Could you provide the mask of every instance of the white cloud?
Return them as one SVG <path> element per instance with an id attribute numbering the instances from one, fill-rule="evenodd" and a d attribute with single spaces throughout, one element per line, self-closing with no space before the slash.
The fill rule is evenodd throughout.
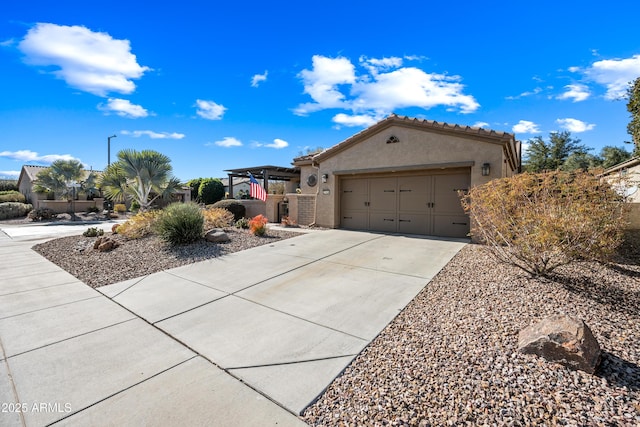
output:
<path id="1" fill-rule="evenodd" d="M 352 111 L 352 116 L 344 113 L 334 116 L 333 121 L 340 124 L 355 126 L 359 119 L 364 127 L 399 108 L 416 107 L 427 109 L 437 106 L 445 106 L 463 113 L 471 113 L 480 107 L 474 97 L 463 93 L 464 86 L 460 83 L 461 77 L 426 72 L 414 67 L 402 67 L 403 59 L 395 57 L 376 59 L 360 57 L 360 65 L 366 71 L 357 76 L 355 67 L 347 57 L 329 58 L 315 54 L 312 59 L 312 69 L 302 71 L 299 75 L 304 85 L 304 92 L 310 95 L 314 102 L 300 104 L 293 112 L 298 115 L 306 115 L 312 112 L 327 109 L 341 109 Z"/>
<path id="2" fill-rule="evenodd" d="M 131 131 L 123 130 L 120 134 L 136 137 L 145 136 L 145 135 L 153 139 L 181 139 L 185 137 L 185 134 L 177 133 L 160 132 L 160 133 L 149 130 L 141 130 Z"/>
<path id="3" fill-rule="evenodd" d="M 350 127 L 368 127 L 374 124 L 382 118 L 380 117 L 376 118 L 368 115 L 348 115 L 343 113 L 339 113 L 333 117 L 332 121 L 339 125 Z"/>
<path id="4" fill-rule="evenodd" d="M 632 57 L 623 59 L 603 60 L 595 62 L 585 71 L 585 75 L 597 83 L 603 85 L 607 88 L 605 98 L 611 100 L 619 99 L 625 97 L 629 83 L 640 76 L 640 54 Z"/>
<path id="5" fill-rule="evenodd" d="M 489 123 L 485 122 L 480 122 L 480 121 L 473 124 L 472 127 L 484 128 L 488 128 L 490 126 Z"/>
<path id="6" fill-rule="evenodd" d="M 362 55 L 359 59 L 359 61 L 363 67 L 367 68 L 369 72 L 373 75 L 378 74 L 379 72 L 397 68 L 403 65 L 403 58 L 396 57 L 380 58 L 367 58 Z"/>
<path id="7" fill-rule="evenodd" d="M 518 95 L 514 96 L 507 96 L 506 99 L 511 100 L 513 100 L 521 98 L 535 95 L 539 93 L 543 90 L 541 87 L 536 87 L 531 91 L 527 91 L 523 92 Z"/>
<path id="8" fill-rule="evenodd" d="M 122 117 L 131 118 L 143 118 L 149 116 L 149 114 L 147 110 L 141 106 L 133 104 L 129 101 L 124 99 L 114 98 L 109 98 L 106 105 L 102 104 L 99 105 L 98 108 L 108 114 L 112 112 Z"/>
<path id="9" fill-rule="evenodd" d="M 588 87 L 582 84 L 571 84 L 565 86 L 566 91 L 562 94 L 556 97 L 562 100 L 567 99 L 571 99 L 575 102 L 579 102 L 588 99 L 591 94 Z"/>
<path id="10" fill-rule="evenodd" d="M 32 162 L 44 164 L 50 164 L 57 160 L 80 160 L 68 154 L 61 154 L 63 155 L 56 154 L 40 155 L 39 153 L 29 150 L 21 150 L 17 151 L 4 151 L 0 152 L 0 157 L 3 157 L 24 162 Z"/>
<path id="11" fill-rule="evenodd" d="M 520 120 L 517 124 L 512 127 L 512 131 L 515 133 L 526 133 L 524 134 L 538 133 L 540 132 L 539 125 L 533 122 L 524 120 Z"/>
<path id="12" fill-rule="evenodd" d="M 277 138 L 273 140 L 273 143 L 267 144 L 262 143 L 257 141 L 252 142 L 252 146 L 257 148 L 262 147 L 272 148 L 276 149 L 280 149 L 285 148 L 289 146 L 289 144 L 287 141 Z"/>
<path id="13" fill-rule="evenodd" d="M 0 177 L 2 177 L 12 179 L 16 179 L 19 177 L 20 171 L 0 171 Z"/>
<path id="14" fill-rule="evenodd" d="M 126 40 L 118 40 L 103 32 L 94 32 L 83 26 L 64 26 L 48 23 L 39 23 L 30 29 L 17 47 L 25 55 L 24 62 L 31 65 L 58 68 L 52 73 L 70 86 L 100 96 L 106 96 L 110 92 L 129 94 L 136 90 L 132 79 L 138 79 L 151 68 L 138 65 L 136 56 L 131 53 L 130 41 Z"/>
<path id="15" fill-rule="evenodd" d="M 270 144 L 266 144 L 265 147 L 273 148 L 276 149 L 280 149 L 285 148 L 289 146 L 289 144 L 287 141 L 277 138 L 272 141 L 274 142 Z"/>
<path id="16" fill-rule="evenodd" d="M 242 146 L 243 145 L 241 141 L 233 137 L 226 137 L 221 140 L 217 141 L 213 143 L 208 143 L 204 145 L 209 146 L 214 145 L 227 148 L 232 147 Z"/>
<path id="17" fill-rule="evenodd" d="M 566 118 L 564 119 L 557 119 L 556 121 L 560 126 L 561 128 L 569 131 L 575 133 L 579 133 L 591 130 L 595 128 L 596 124 L 589 124 L 585 122 L 576 119 L 570 118 Z"/>
<path id="18" fill-rule="evenodd" d="M 302 70 L 299 75 L 304 84 L 304 93 L 309 94 L 316 103 L 311 103 L 301 104 L 294 112 L 299 115 L 305 115 L 311 112 L 317 111 L 329 108 L 344 108 L 347 106 L 344 102 L 345 95 L 339 91 L 338 85 L 351 84 L 356 83 L 355 68 L 349 59 L 342 57 L 334 58 L 330 58 L 315 54 L 312 58 L 313 70 Z"/>
<path id="19" fill-rule="evenodd" d="M 257 74 L 252 77 L 251 86 L 254 87 L 258 87 L 260 83 L 267 80 L 268 72 L 269 71 L 265 70 L 264 74 Z"/>
<path id="20" fill-rule="evenodd" d="M 463 85 L 459 84 L 460 77 L 426 73 L 421 69 L 410 67 L 398 69 L 388 73 L 383 73 L 375 76 L 375 81 L 369 82 L 360 82 L 355 84 L 352 91 L 357 97 L 352 103 L 352 108 L 357 111 L 370 110 L 390 112 L 398 108 L 413 107 L 421 107 L 427 109 L 437 106 L 459 107 L 461 113 L 471 113 L 480 106 L 473 97 L 462 93 Z"/>
<path id="21" fill-rule="evenodd" d="M 210 120 L 221 120 L 223 115 L 227 108 L 220 104 L 218 104 L 213 101 L 201 100 L 196 100 L 196 105 L 198 109 L 197 114 L 201 117 Z"/>

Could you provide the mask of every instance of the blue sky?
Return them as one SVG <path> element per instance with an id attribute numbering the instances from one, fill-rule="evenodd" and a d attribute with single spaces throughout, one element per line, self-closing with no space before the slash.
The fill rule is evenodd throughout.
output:
<path id="1" fill-rule="evenodd" d="M 260 2 L 127 2 L 115 0 L 101 3 L 59 0 L 51 1 L 6 2 L 0 8 L 0 177 L 16 177 L 23 163 L 46 165 L 58 158 L 77 158 L 88 168 L 102 170 L 107 164 L 107 136 L 118 135 L 110 141 L 112 161 L 120 149 L 153 149 L 171 157 L 175 175 L 185 181 L 195 177 L 226 177 L 224 170 L 268 164 L 289 166 L 292 158 L 309 148 L 332 146 L 391 113 L 510 132 L 523 142 L 539 134 L 546 139 L 551 131 L 569 130 L 597 154 L 604 145 L 621 146 L 631 152 L 626 126 L 630 119 L 623 96 L 628 82 L 640 76 L 640 38 L 631 19 L 640 13 L 639 2 L 550 1 L 524 2 L 390 2 L 386 1 Z"/>

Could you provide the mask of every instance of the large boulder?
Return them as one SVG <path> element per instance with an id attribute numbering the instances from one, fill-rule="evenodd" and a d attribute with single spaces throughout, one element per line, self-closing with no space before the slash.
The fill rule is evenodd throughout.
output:
<path id="1" fill-rule="evenodd" d="M 205 234 L 205 238 L 208 242 L 219 243 L 224 243 L 230 241 L 230 239 L 227 233 L 222 230 L 218 229 L 214 229 L 209 231 Z"/>
<path id="2" fill-rule="evenodd" d="M 582 370 L 591 374 L 595 372 L 600 360 L 600 347 L 589 328 L 583 321 L 564 315 L 556 315 L 545 319 L 520 331 L 518 339 L 518 348 L 520 352 L 527 354 L 534 354 L 542 357 L 549 361 L 559 363 L 573 370 Z"/>

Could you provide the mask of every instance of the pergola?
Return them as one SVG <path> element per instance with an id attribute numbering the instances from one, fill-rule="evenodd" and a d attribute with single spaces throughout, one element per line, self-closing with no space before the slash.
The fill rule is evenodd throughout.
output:
<path id="1" fill-rule="evenodd" d="M 249 173 L 257 179 L 263 179 L 265 192 L 268 192 L 268 180 L 287 181 L 300 177 L 300 169 L 296 168 L 282 167 L 270 165 L 259 166 L 226 170 L 224 171 L 228 172 L 229 182 L 229 194 L 233 194 L 233 177 L 245 178 L 249 178 Z"/>

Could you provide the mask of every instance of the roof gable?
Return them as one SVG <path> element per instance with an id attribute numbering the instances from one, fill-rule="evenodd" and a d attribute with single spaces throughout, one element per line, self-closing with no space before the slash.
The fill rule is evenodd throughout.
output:
<path id="1" fill-rule="evenodd" d="M 432 132 L 444 134 L 453 135 L 475 140 L 509 146 L 515 141 L 515 135 L 510 133 L 498 131 L 488 130 L 482 128 L 456 125 L 452 125 L 442 122 L 394 115 L 390 116 L 320 153 L 312 157 L 314 161 L 322 161 L 333 156 L 338 153 L 392 126 L 400 126 Z M 300 160 L 304 162 L 307 158 L 300 158 L 295 160 Z M 511 156 L 517 153 L 510 152 Z M 511 147 L 507 150 L 511 151 Z"/>

